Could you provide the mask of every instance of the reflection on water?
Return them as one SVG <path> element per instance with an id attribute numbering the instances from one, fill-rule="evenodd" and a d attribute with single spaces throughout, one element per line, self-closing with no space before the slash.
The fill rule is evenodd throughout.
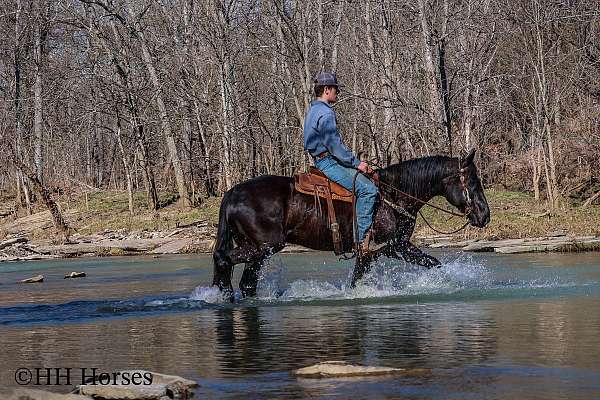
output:
<path id="1" fill-rule="evenodd" d="M 13 371 L 19 367 L 93 367 L 108 371 L 131 368 L 142 368 L 189 377 L 201 382 L 200 397 L 241 397 L 253 392 L 264 397 L 315 397 L 336 395 L 357 398 L 399 396 L 405 398 L 596 398 L 600 393 L 600 272 L 593 259 L 574 255 L 564 267 L 527 266 L 527 257 L 519 258 L 520 266 L 514 267 L 515 257 L 489 257 L 479 274 L 472 272 L 482 268 L 482 261 L 474 262 L 461 269 L 459 264 L 438 275 L 420 275 L 412 270 L 404 271 L 404 283 L 375 285 L 373 294 L 388 290 L 388 297 L 366 297 L 343 289 L 347 269 L 334 263 L 323 266 L 323 257 L 318 255 L 285 256 L 285 287 L 278 287 L 279 299 L 268 289 L 263 298 L 232 305 L 186 299 L 198 283 L 209 282 L 210 270 L 191 268 L 207 260 L 190 258 L 174 258 L 167 263 L 150 265 L 143 280 L 139 266 L 131 269 L 116 282 L 108 278 L 122 272 L 121 266 L 97 267 L 100 277 L 78 283 L 64 282 L 55 285 L 76 285 L 68 295 L 45 292 L 45 304 L 56 304 L 57 310 L 71 317 L 70 322 L 34 313 L 8 284 L 0 286 L 0 295 L 12 300 L 0 304 L 0 330 L 0 363 L 5 366 L 0 377 L 2 386 L 13 386 Z M 288 371 L 324 360 L 341 360 L 353 363 L 424 369 L 428 372 L 415 376 L 323 380 L 295 379 Z M 298 281 L 317 283 L 300 291 Z M 37 323 L 27 322 L 19 313 L 40 319 Z M 122 285 L 129 284 L 131 291 L 117 295 Z M 177 265 L 177 271 L 170 272 L 170 265 Z M 85 307 L 75 301 L 87 300 Z"/>

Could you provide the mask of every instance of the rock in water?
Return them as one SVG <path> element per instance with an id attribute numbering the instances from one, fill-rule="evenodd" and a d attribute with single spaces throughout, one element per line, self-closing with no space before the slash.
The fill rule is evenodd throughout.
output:
<path id="1" fill-rule="evenodd" d="M 142 370 L 127 370 L 119 372 L 117 380 L 108 385 L 103 385 L 98 382 L 94 383 L 92 380 L 86 381 L 87 384 L 78 386 L 79 394 L 91 396 L 94 398 L 108 399 L 144 399 L 148 400 L 153 399 L 165 400 L 170 399 L 176 399 L 183 400 L 193 398 L 192 388 L 199 386 L 195 381 L 189 380 L 178 376 L 168 375 Z M 134 376 L 143 377 L 145 383 L 151 382 L 148 384 L 136 385 L 131 382 Z"/>
<path id="2" fill-rule="evenodd" d="M 65 275 L 64 279 L 77 278 L 86 277 L 86 273 L 84 272 L 76 272 L 74 271 L 67 275 Z"/>
<path id="3" fill-rule="evenodd" d="M 0 392 L 0 399 L 9 400 L 94 400 L 90 397 L 81 395 L 73 394 L 62 394 L 44 391 L 40 390 L 30 389 L 18 388 L 6 394 Z"/>
<path id="4" fill-rule="evenodd" d="M 99 398 L 107 400 L 160 400 L 167 396 L 167 389 L 166 385 L 153 384 L 149 385 L 122 385 L 118 384 L 114 385 L 101 385 L 81 385 L 79 388 L 79 394 L 90 396 L 94 398 Z"/>
<path id="5" fill-rule="evenodd" d="M 38 275 L 36 276 L 22 280 L 18 283 L 39 283 L 43 282 L 44 278 L 44 276 L 42 275 Z"/>
<path id="6" fill-rule="evenodd" d="M 293 372 L 294 375 L 305 377 L 311 377 L 316 378 L 360 376 L 380 375 L 402 373 L 406 371 L 405 369 L 392 368 L 384 367 L 368 366 L 352 365 L 342 361 L 329 361 L 316 364 L 312 366 L 301 368 Z"/>

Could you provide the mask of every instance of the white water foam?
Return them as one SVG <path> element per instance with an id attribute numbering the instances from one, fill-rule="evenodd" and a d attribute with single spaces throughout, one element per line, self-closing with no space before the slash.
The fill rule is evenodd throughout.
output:
<path id="1" fill-rule="evenodd" d="M 350 288 L 346 283 L 335 284 L 330 282 L 303 279 L 292 282 L 279 298 L 281 300 L 347 299 L 370 298 L 427 294 L 447 294 L 466 289 L 483 289 L 492 285 L 491 272 L 486 268 L 470 259 L 457 259 L 452 261 L 444 263 L 442 267 L 427 270 L 394 260 L 376 263 L 370 273 L 354 288 Z"/>
<path id="2" fill-rule="evenodd" d="M 324 299 L 331 300 L 378 298 L 397 296 L 444 295 L 465 291 L 513 289 L 532 289 L 556 287 L 565 284 L 555 279 L 548 281 L 540 280 L 499 282 L 495 280 L 493 272 L 483 264 L 475 260 L 468 254 L 463 254 L 443 260 L 440 268 L 426 269 L 397 260 L 387 259 L 374 263 L 371 271 L 353 289 L 349 285 L 352 271 L 350 267 L 348 277 L 327 280 L 303 279 L 286 282 L 285 275 L 285 266 L 280 256 L 274 256 L 264 265 L 259 277 L 256 299 L 266 301 L 308 301 Z M 222 303 L 227 301 L 216 288 L 198 286 L 191 295 L 190 299 L 203 301 L 209 303 Z M 241 294 L 236 290 L 235 297 L 236 301 L 241 300 Z"/>
<path id="3" fill-rule="evenodd" d="M 227 300 L 222 292 L 218 288 L 214 286 L 209 287 L 197 286 L 189 296 L 189 300 L 196 300 L 203 301 L 207 303 L 216 304 L 223 303 Z"/>
<path id="4" fill-rule="evenodd" d="M 257 297 L 260 299 L 275 299 L 279 296 L 280 289 L 285 283 L 285 266 L 280 255 L 275 255 L 266 260 L 260 272 L 257 287 Z"/>
<path id="5" fill-rule="evenodd" d="M 447 294 L 466 289 L 484 289 L 492 286 L 492 274 L 486 267 L 476 262 L 468 255 L 443 262 L 442 268 L 424 269 L 396 260 L 386 260 L 375 263 L 370 273 L 354 288 L 349 288 L 350 274 L 345 280 L 327 281 L 308 279 L 301 279 L 286 283 L 285 276 L 285 266 L 280 256 L 273 256 L 261 269 L 257 289 L 257 299 L 269 301 L 277 300 L 282 301 L 328 299 L 352 299 L 429 294 Z M 190 299 L 203 301 L 209 303 L 222 303 L 227 301 L 217 288 L 199 286 L 190 294 Z M 236 291 L 235 295 L 236 301 L 241 299 L 240 293 Z"/>

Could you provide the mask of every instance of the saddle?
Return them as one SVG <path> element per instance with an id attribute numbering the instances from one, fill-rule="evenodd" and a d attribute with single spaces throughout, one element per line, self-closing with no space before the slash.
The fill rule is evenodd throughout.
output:
<path id="1" fill-rule="evenodd" d="M 330 194 L 332 199 L 351 203 L 353 200 L 353 193 L 342 186 L 328 179 L 326 175 L 318 169 L 310 165 L 308 173 L 300 173 L 294 176 L 296 190 L 304 194 L 315 195 L 327 199 L 328 194 Z"/>
<path id="2" fill-rule="evenodd" d="M 342 242 L 333 204 L 333 200 L 335 200 L 352 203 L 354 200 L 354 194 L 342 186 L 329 180 L 319 169 L 311 166 L 308 173 L 301 173 L 294 175 L 295 188 L 298 192 L 315 196 L 315 209 L 318 205 L 319 212 L 321 209 L 321 203 L 319 198 L 324 198 L 327 203 L 329 228 L 332 232 L 332 236 L 334 247 L 334 253 L 338 255 L 342 254 Z"/>

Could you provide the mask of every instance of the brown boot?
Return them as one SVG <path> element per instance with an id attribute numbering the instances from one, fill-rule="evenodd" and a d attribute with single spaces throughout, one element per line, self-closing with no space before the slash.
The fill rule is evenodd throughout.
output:
<path id="1" fill-rule="evenodd" d="M 365 255 L 369 253 L 372 253 L 382 248 L 386 245 L 385 243 L 377 244 L 372 240 L 372 236 L 374 236 L 372 230 L 369 230 L 366 234 L 364 239 L 362 243 L 360 243 L 360 249 L 362 254 Z"/>

